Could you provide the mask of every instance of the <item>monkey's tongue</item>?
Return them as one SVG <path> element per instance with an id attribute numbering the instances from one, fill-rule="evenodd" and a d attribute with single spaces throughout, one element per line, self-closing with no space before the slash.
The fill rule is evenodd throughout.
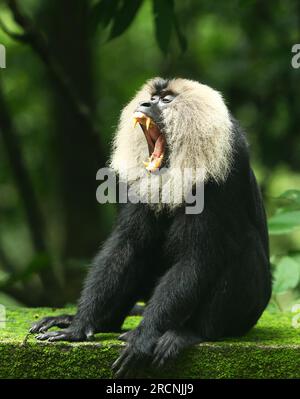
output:
<path id="1" fill-rule="evenodd" d="M 164 155 L 165 144 L 165 140 L 164 136 L 160 131 L 156 125 L 152 125 L 145 133 L 148 144 L 150 156 L 148 161 L 143 163 L 149 172 L 154 172 L 160 168 L 162 164 Z M 152 150 L 152 155 L 151 153 Z"/>
<path id="2" fill-rule="evenodd" d="M 165 139 L 163 135 L 164 134 L 160 134 L 156 140 L 155 143 L 154 150 L 152 154 L 152 156 L 156 157 L 157 158 L 161 157 L 164 153 L 165 145 Z"/>
<path id="3" fill-rule="evenodd" d="M 156 139 L 154 149 L 148 160 L 149 161 L 144 162 L 144 164 L 146 168 L 149 172 L 154 172 L 158 170 L 161 166 L 163 161 L 164 153 L 165 140 L 162 134 Z"/>

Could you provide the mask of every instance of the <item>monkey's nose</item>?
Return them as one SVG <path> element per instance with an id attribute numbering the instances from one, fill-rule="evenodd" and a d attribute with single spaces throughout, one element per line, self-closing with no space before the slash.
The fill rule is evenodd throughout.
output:
<path id="1" fill-rule="evenodd" d="M 150 107 L 151 107 L 151 103 L 149 102 L 144 102 L 140 104 L 140 107 L 147 107 L 145 108 Z"/>

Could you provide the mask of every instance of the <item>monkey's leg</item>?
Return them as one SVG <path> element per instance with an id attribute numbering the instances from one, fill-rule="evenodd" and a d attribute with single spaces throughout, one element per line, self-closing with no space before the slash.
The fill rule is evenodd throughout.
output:
<path id="1" fill-rule="evenodd" d="M 197 273 L 197 267 L 195 262 L 191 261 L 189 263 L 185 262 L 174 265 L 161 279 L 158 285 L 155 289 L 152 297 L 144 312 L 144 317 L 141 323 L 136 329 L 121 335 L 120 339 L 125 340 L 127 345 L 117 360 L 112 366 L 116 378 L 127 378 L 135 376 L 138 370 L 150 364 L 153 359 L 155 349 L 160 339 L 167 331 L 181 328 L 186 320 L 190 317 L 198 303 L 198 295 L 199 273 Z"/>
<path id="2" fill-rule="evenodd" d="M 220 254 L 222 242 L 218 234 L 218 229 L 212 230 L 206 227 L 212 223 L 208 216 L 190 219 L 188 223 L 181 222 L 182 230 L 178 232 L 178 224 L 176 225 L 177 237 L 185 237 L 186 241 L 182 243 L 182 250 L 180 250 L 180 243 L 176 243 L 179 256 L 176 263 L 170 268 L 160 280 L 145 310 L 143 319 L 139 326 L 126 337 L 127 345 L 117 361 L 113 365 L 117 377 L 121 378 L 134 374 L 138 368 L 151 362 L 153 358 L 153 353 L 161 336 L 170 330 L 175 331 L 184 327 L 187 321 L 193 317 L 197 317 L 196 311 L 201 303 L 208 295 L 214 282 L 218 279 L 222 272 L 221 262 L 223 258 Z"/>
<path id="3" fill-rule="evenodd" d="M 147 275 L 150 271 L 146 261 L 153 252 L 151 245 L 156 234 L 153 230 L 153 215 L 142 205 L 127 204 L 119 216 L 119 222 L 111 235 L 96 258 L 87 276 L 78 306 L 78 310 L 71 324 L 66 330 L 44 332 L 38 335 L 36 339 L 55 341 L 59 340 L 76 341 L 86 340 L 96 332 L 115 331 L 119 330 L 125 318 L 141 296 L 145 284 L 149 284 Z"/>

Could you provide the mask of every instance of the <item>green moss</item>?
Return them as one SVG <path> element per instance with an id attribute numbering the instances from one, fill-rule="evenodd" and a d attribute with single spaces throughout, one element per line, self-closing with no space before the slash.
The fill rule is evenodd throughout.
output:
<path id="1" fill-rule="evenodd" d="M 299 330 L 292 327 L 292 313 L 275 313 L 265 312 L 256 327 L 244 337 L 224 340 L 216 343 L 205 343 L 194 347 L 188 350 L 163 370 L 158 371 L 152 370 L 146 372 L 143 377 L 176 378 L 300 378 L 300 335 Z M 31 335 L 27 335 L 29 327 L 33 321 L 47 315 L 55 315 L 65 313 L 71 313 L 75 309 L 59 310 L 43 308 L 32 309 L 8 308 L 5 328 L 0 328 L 0 378 L 108 378 L 112 377 L 110 366 L 120 351 L 122 343 L 116 339 L 118 335 L 113 333 L 98 334 L 93 342 L 73 343 L 59 342 L 55 343 L 39 342 Z M 140 317 L 128 317 L 125 322 L 123 328 L 128 329 L 135 327 L 139 323 Z"/>

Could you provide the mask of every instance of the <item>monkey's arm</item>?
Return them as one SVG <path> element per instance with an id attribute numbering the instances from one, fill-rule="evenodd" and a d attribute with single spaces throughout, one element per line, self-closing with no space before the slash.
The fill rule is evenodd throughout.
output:
<path id="1" fill-rule="evenodd" d="M 142 205 L 127 204 L 119 215 L 118 222 L 113 232 L 97 255 L 89 272 L 79 301 L 77 313 L 68 328 L 63 330 L 46 332 L 45 325 L 37 322 L 39 329 L 31 332 L 42 332 L 37 338 L 43 340 L 48 339 L 52 341 L 60 340 L 77 341 L 86 339 L 95 332 L 119 330 L 124 319 L 138 299 L 145 272 L 143 266 L 149 241 L 153 234 L 151 229 L 152 221 L 146 208 Z M 52 322 L 51 326 L 58 325 Z"/>

